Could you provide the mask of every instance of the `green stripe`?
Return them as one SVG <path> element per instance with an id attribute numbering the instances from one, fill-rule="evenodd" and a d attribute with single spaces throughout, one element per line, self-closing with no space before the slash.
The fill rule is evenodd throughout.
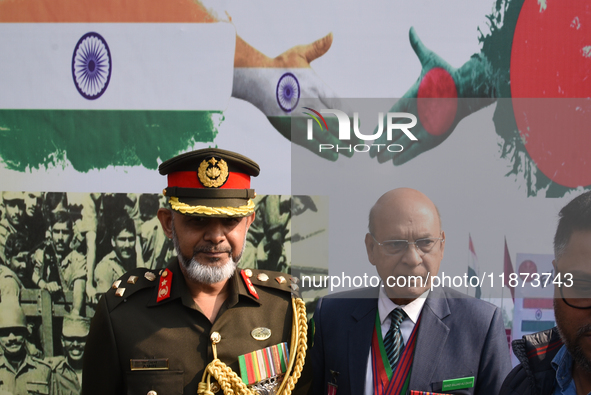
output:
<path id="1" fill-rule="evenodd" d="M 444 380 L 442 384 L 442 390 L 443 392 L 447 391 L 463 389 L 470 388 L 474 387 L 474 376 L 470 376 L 472 377 L 467 377 L 455 379 Z"/>
<path id="2" fill-rule="evenodd" d="M 157 169 L 158 159 L 165 160 L 192 146 L 197 142 L 212 142 L 218 133 L 217 126 L 223 118 L 220 111 L 155 111 L 105 110 L 0 110 L 0 159 L 9 169 L 20 171 L 57 166 L 63 166 L 68 160 L 77 171 L 84 172 L 94 169 L 102 169 L 112 166 L 141 166 L 151 169 Z"/>
<path id="3" fill-rule="evenodd" d="M 240 355 L 238 358 L 240 368 L 241 378 L 243 382 L 247 385 L 249 384 L 248 379 L 248 374 L 246 365 L 245 361 L 245 357 L 244 355 Z"/>
<path id="4" fill-rule="evenodd" d="M 407 394 L 409 384 L 412 371 L 412 368 L 411 368 L 408 373 L 405 380 L 403 387 L 401 390 L 399 395 L 403 395 Z"/>
<path id="5" fill-rule="evenodd" d="M 523 320 L 521 326 L 521 331 L 524 332 L 537 332 L 549 329 L 554 327 L 555 325 L 555 321 L 535 321 Z"/>
<path id="6" fill-rule="evenodd" d="M 281 365 L 281 367 L 282 373 L 286 372 L 287 368 L 285 357 L 283 350 L 282 344 L 278 344 L 277 347 L 279 354 Z"/>
<path id="7" fill-rule="evenodd" d="M 392 379 L 393 372 L 388 359 L 383 343 L 383 339 L 381 329 L 381 323 L 379 315 L 379 310 L 376 315 L 376 319 L 375 326 L 377 333 L 378 342 L 380 350 L 380 355 L 387 374 L 388 380 Z"/>

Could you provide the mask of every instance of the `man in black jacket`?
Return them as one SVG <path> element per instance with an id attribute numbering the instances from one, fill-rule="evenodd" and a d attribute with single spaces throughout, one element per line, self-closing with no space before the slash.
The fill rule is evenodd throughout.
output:
<path id="1" fill-rule="evenodd" d="M 554 241 L 555 259 L 553 263 L 555 273 L 561 276 L 562 285 L 555 286 L 554 307 L 557 327 L 541 332 L 525 336 L 521 339 L 513 341 L 513 349 L 520 362 L 507 377 L 500 391 L 501 395 L 515 394 L 540 395 L 566 395 L 589 394 L 591 390 L 591 192 L 587 192 L 574 199 L 560 211 L 559 222 Z"/>

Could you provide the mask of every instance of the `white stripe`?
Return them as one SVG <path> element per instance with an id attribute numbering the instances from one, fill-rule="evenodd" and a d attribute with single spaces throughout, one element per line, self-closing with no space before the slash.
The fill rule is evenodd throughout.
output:
<path id="1" fill-rule="evenodd" d="M 280 68 L 236 68 L 234 72 L 234 83 L 232 96 L 248 101 L 257 107 L 267 116 L 286 116 L 295 115 L 305 117 L 302 113 L 302 109 L 298 108 L 302 104 L 301 100 L 296 103 L 300 104 L 289 111 L 285 111 L 286 105 L 282 109 L 278 102 L 277 93 L 278 82 L 290 72 L 295 78 L 300 91 L 300 99 L 320 99 L 315 107 L 322 108 L 337 108 L 343 110 L 343 107 L 336 95 L 320 78 L 311 68 L 294 68 L 290 69 Z"/>
<path id="2" fill-rule="evenodd" d="M 2 90 L 0 97 L 0 109 L 80 109 L 175 110 L 222 110 L 227 106 L 232 89 L 233 65 L 236 32 L 232 24 L 222 23 L 181 24 L 159 23 L 94 23 L 90 24 L 74 23 L 48 23 L 0 24 L 0 86 Z M 87 100 L 77 91 L 72 75 L 72 59 L 75 47 L 81 37 L 88 32 L 96 32 L 104 38 L 110 50 L 112 61 L 112 72 L 109 84 L 103 95 L 95 100 Z"/>

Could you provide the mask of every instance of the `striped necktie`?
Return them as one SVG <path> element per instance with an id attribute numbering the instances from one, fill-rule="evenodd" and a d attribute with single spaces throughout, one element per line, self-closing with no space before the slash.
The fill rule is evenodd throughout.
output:
<path id="1" fill-rule="evenodd" d="M 400 357 L 401 352 L 403 348 L 403 341 L 399 326 L 407 315 L 401 308 L 397 308 L 389 314 L 391 321 L 390 327 L 383 341 L 384 347 L 392 369 L 393 371 Z"/>

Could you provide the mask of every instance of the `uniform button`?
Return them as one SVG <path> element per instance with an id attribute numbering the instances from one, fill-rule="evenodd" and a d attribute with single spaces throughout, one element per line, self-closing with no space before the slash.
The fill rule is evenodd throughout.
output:
<path id="1" fill-rule="evenodd" d="M 147 395 L 158 395 L 156 391 L 152 390 L 151 390 L 147 392 Z"/>
<path id="2" fill-rule="evenodd" d="M 210 337 L 211 341 L 215 344 L 219 343 L 221 340 L 221 334 L 220 336 L 219 332 L 213 332 Z"/>
<path id="3" fill-rule="evenodd" d="M 210 388 L 213 393 L 218 393 L 221 388 L 219 384 L 215 382 L 213 383 L 212 383 Z"/>

